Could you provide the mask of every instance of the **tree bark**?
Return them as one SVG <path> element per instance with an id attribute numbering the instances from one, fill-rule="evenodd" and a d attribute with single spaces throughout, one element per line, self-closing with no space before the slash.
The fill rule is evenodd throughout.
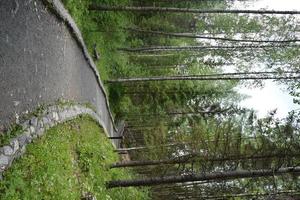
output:
<path id="1" fill-rule="evenodd" d="M 284 15 L 296 15 L 300 14 L 300 11 L 296 11 L 266 10 L 224 10 L 220 9 L 210 10 L 199 9 L 185 8 L 162 7 L 139 7 L 119 6 L 110 6 L 98 4 L 92 4 L 89 6 L 89 10 L 100 11 L 125 11 L 146 12 L 166 12 L 185 13 L 206 14 L 225 14 L 229 13 L 236 14 L 266 14 L 279 15 L 277 14 Z"/>
<path id="2" fill-rule="evenodd" d="M 231 34 L 248 34 L 252 35 L 257 33 L 259 32 L 247 31 L 242 31 L 236 32 L 232 31 L 228 32 L 229 31 L 224 32 L 218 31 L 220 32 L 214 32 L 206 33 L 208 32 L 199 33 L 199 32 L 196 34 L 201 34 L 201 36 L 209 36 L 214 35 L 214 36 L 218 35 Z M 100 32 L 110 33 L 121 32 L 128 31 L 132 31 L 136 30 L 132 28 L 118 27 L 123 30 L 106 30 L 92 29 L 88 31 L 93 32 Z M 188 35 L 192 35 L 195 33 L 187 32 L 184 32 L 180 33 L 174 33 L 176 34 L 180 34 L 184 35 L 184 34 Z M 291 30 L 291 32 L 299 32 L 300 30 L 296 29 L 295 30 Z M 211 27 L 213 26 L 207 26 L 207 27 L 211 28 L 215 28 L 218 26 Z M 224 27 L 229 27 L 227 26 L 221 26 Z"/>
<path id="3" fill-rule="evenodd" d="M 158 146 L 163 147 L 161 146 L 166 147 L 171 147 L 173 146 L 185 144 L 186 143 L 173 143 L 164 145 L 150 146 L 152 147 L 146 146 L 134 147 L 126 148 L 116 149 L 115 151 L 119 152 L 126 151 L 126 152 L 129 151 L 142 150 L 146 149 L 155 148 Z"/>
<path id="4" fill-rule="evenodd" d="M 154 113 L 136 114 L 131 114 L 134 116 L 141 116 L 145 117 L 150 116 L 161 116 L 168 115 L 166 116 L 179 115 L 210 115 L 226 113 L 226 112 L 235 109 L 232 107 L 227 107 L 229 108 L 219 109 L 212 110 L 206 111 L 178 111 L 162 113 Z M 130 116 L 129 114 L 126 116 Z"/>
<path id="5" fill-rule="evenodd" d="M 236 39 L 220 37 L 207 36 L 199 35 L 191 33 L 175 33 L 156 31 L 144 30 L 131 28 L 127 28 L 127 30 L 134 32 L 138 32 L 143 33 L 157 35 L 161 35 L 169 37 L 191 38 L 200 39 L 213 40 L 217 40 L 235 42 L 242 42 L 261 43 L 288 43 L 299 42 L 300 40 L 298 39 L 280 40 L 264 40 L 246 39 Z"/>
<path id="6" fill-rule="evenodd" d="M 147 150 L 156 148 L 161 147 L 172 147 L 176 146 L 189 145 L 193 144 L 193 142 L 176 142 L 174 143 L 170 143 L 161 145 L 149 146 L 138 146 L 126 148 L 121 148 L 114 150 L 117 152 L 128 152 L 132 151 L 143 150 L 147 151 Z M 241 137 L 243 138 L 239 138 L 233 139 L 235 138 L 230 139 L 230 141 L 243 140 L 255 140 L 258 138 L 256 137 Z M 205 143 L 216 143 L 216 141 L 214 140 L 206 140 Z M 196 153 L 192 155 L 207 157 L 207 155 Z M 296 156 L 299 154 L 290 154 L 290 156 Z M 223 140 L 218 140 L 221 141 L 227 141 L 227 139 L 221 139 Z"/>
<path id="7" fill-rule="evenodd" d="M 173 51 L 194 51 L 213 50 L 224 50 L 228 49 L 233 50 L 238 50 L 261 49 L 280 48 L 285 48 L 290 47 L 288 48 L 295 47 L 299 47 L 299 45 L 295 44 L 294 45 L 290 44 L 282 44 L 280 45 L 241 45 L 221 46 L 153 46 L 149 47 L 133 48 L 119 48 L 117 49 L 121 51 L 132 52 L 154 52 Z"/>
<path id="8" fill-rule="evenodd" d="M 293 190 L 282 191 L 274 192 L 267 192 L 261 193 L 263 192 L 251 193 L 232 194 L 216 195 L 205 196 L 202 194 L 194 191 L 194 190 L 178 192 L 170 190 L 165 193 L 159 195 L 157 196 L 161 199 L 165 199 L 169 196 L 168 192 L 171 192 L 176 196 L 181 199 L 186 199 L 186 194 L 191 195 L 191 198 L 188 199 L 193 199 L 197 200 L 201 199 L 205 200 L 210 199 L 219 200 L 230 199 L 234 199 L 247 198 L 252 197 L 251 199 L 268 196 L 275 198 L 273 199 L 278 199 L 274 197 L 282 197 L 280 198 L 279 199 L 286 199 L 293 200 L 293 198 L 287 198 L 289 197 L 296 196 L 300 195 L 300 192 Z"/>
<path id="9" fill-rule="evenodd" d="M 266 159 L 273 158 L 286 157 L 290 158 L 293 157 L 300 156 L 300 154 L 276 154 L 258 155 L 242 156 L 238 155 L 234 155 L 225 157 L 215 158 L 210 158 L 206 155 L 200 154 L 195 154 L 197 153 L 177 158 L 172 159 L 158 160 L 154 160 L 134 161 L 118 162 L 111 165 L 110 168 L 134 167 L 149 166 L 153 165 L 170 164 L 178 164 L 195 162 L 196 157 L 202 157 L 200 158 L 204 160 L 202 161 L 215 162 L 233 161 L 238 160 L 251 160 Z"/>
<path id="10" fill-rule="evenodd" d="M 204 174 L 189 175 L 173 176 L 156 177 L 150 178 L 139 179 L 127 180 L 119 180 L 111 181 L 106 184 L 107 188 L 124 187 L 128 187 L 135 186 L 133 187 L 147 186 L 167 184 L 189 182 L 202 181 L 211 180 L 209 181 L 218 180 L 228 180 L 246 178 L 255 178 L 271 176 L 276 176 L 286 174 L 290 174 L 297 175 L 297 173 L 300 173 L 300 167 L 288 167 L 286 168 L 281 168 L 276 170 L 272 169 L 254 170 L 242 170 L 223 172 L 216 172 Z"/>
<path id="11" fill-rule="evenodd" d="M 201 199 L 227 199 L 241 197 L 255 197 L 270 196 L 287 195 L 299 195 L 300 193 L 300 192 L 298 192 L 293 190 L 289 190 L 287 191 L 272 192 L 260 193 L 252 193 L 234 194 L 225 195 L 211 196 L 201 196 Z"/>
<path id="12" fill-rule="evenodd" d="M 300 76 L 299 72 L 284 72 L 280 74 L 280 73 L 276 72 L 250 72 L 246 73 L 226 73 L 220 74 L 198 75 L 180 76 L 158 77 L 146 77 L 128 78 L 124 78 L 109 80 L 105 82 L 108 83 L 117 83 L 138 82 L 160 81 L 176 81 L 180 80 L 185 81 L 189 80 L 189 81 L 193 80 L 198 81 L 219 80 L 288 80 L 299 79 L 300 77 Z"/>

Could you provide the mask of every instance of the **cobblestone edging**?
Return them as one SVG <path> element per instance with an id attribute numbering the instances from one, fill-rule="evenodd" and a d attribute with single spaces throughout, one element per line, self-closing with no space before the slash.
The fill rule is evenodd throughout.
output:
<path id="1" fill-rule="evenodd" d="M 103 123 L 98 114 L 97 114 L 91 109 L 83 106 L 77 105 L 70 106 L 52 106 L 48 108 L 38 117 L 34 117 L 22 123 L 21 125 L 23 132 L 15 138 L 11 139 L 8 145 L 6 145 L 0 148 L 0 179 L 3 172 L 9 168 L 14 160 L 24 154 L 26 150 L 26 145 L 30 143 L 34 140 L 42 136 L 46 131 L 48 129 L 60 123 L 62 123 L 75 118 L 80 115 L 88 115 L 98 122 L 101 126 L 105 129 L 102 123 Z M 107 130 L 103 131 L 108 134 Z"/>
<path id="2" fill-rule="evenodd" d="M 95 75 L 100 88 L 104 95 L 106 102 L 106 106 L 110 116 L 114 130 L 115 131 L 117 131 L 111 111 L 109 105 L 108 96 L 104 88 L 104 86 L 100 78 L 100 76 L 96 66 L 93 60 L 89 54 L 88 50 L 85 44 L 81 33 L 75 22 L 71 16 L 68 12 L 64 7 L 60 0 L 42 0 L 43 2 L 49 6 L 50 6 L 51 10 L 57 17 L 63 21 L 70 31 L 75 39 L 82 50 L 85 57 L 89 65 L 93 71 Z"/>

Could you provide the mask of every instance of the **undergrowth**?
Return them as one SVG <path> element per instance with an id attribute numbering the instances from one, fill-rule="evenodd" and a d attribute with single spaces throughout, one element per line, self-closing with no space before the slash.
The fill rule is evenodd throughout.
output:
<path id="1" fill-rule="evenodd" d="M 113 151 L 113 147 L 97 123 L 88 117 L 82 117 L 77 119 L 57 126 L 48 130 L 46 134 L 36 142 L 28 145 L 26 153 L 21 159 L 17 160 L 9 170 L 4 174 L 3 179 L 0 183 L 0 199 L 5 199 L 9 200 L 16 199 L 59 199 L 77 200 L 82 198 L 89 194 L 93 195 L 99 200 L 106 200 L 113 199 L 124 200 L 129 199 L 134 200 L 147 199 L 147 192 L 133 188 L 119 189 L 113 189 L 109 190 L 105 188 L 106 181 L 117 179 L 126 179 L 132 176 L 130 172 L 125 170 L 115 169 L 110 170 L 107 166 L 112 163 L 118 160 L 117 154 Z"/>
<path id="2" fill-rule="evenodd" d="M 88 6 L 92 3 L 97 3 L 107 5 L 130 5 L 131 0 L 62 0 L 65 6 L 78 26 L 83 36 L 85 44 L 87 45 L 90 55 L 94 56 L 94 45 L 96 45 L 97 52 L 101 55 L 98 61 L 94 59 L 94 61 L 99 71 L 101 79 L 103 81 L 120 77 L 125 77 L 133 73 L 132 68 L 129 63 L 129 55 L 128 55 L 117 50 L 121 47 L 132 46 L 133 41 L 129 40 L 130 35 L 131 34 L 121 28 L 130 27 L 135 16 L 131 13 L 125 12 L 114 12 L 92 11 L 88 11 Z M 114 85 L 105 85 L 106 91 L 108 91 L 110 106 L 113 112 L 115 118 L 118 118 L 118 113 L 123 113 L 124 106 L 129 109 L 132 105 L 121 93 L 121 88 Z"/>

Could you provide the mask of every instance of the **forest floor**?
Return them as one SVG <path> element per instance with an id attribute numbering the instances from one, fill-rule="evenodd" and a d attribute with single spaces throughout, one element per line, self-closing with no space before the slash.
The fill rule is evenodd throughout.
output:
<path id="1" fill-rule="evenodd" d="M 93 195 L 99 200 L 122 199 L 129 199 L 134 200 L 147 199 L 147 192 L 140 189 L 131 188 L 106 190 L 105 186 L 105 182 L 111 180 L 128 178 L 132 175 L 127 170 L 114 169 L 110 170 L 108 165 L 118 160 L 118 156 L 114 151 L 113 146 L 97 123 L 88 117 L 81 117 L 79 118 L 62 124 L 48 130 L 46 134 L 36 142 L 28 145 L 26 154 L 21 159 L 17 160 L 11 168 L 5 173 L 4 178 L 0 183 L 0 199 L 81 199 L 89 195 Z"/>

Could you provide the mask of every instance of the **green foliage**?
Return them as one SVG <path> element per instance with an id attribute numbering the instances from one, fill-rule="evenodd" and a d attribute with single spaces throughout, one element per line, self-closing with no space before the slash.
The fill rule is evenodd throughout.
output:
<path id="1" fill-rule="evenodd" d="M 89 50 L 91 55 L 93 55 L 94 45 L 95 43 L 97 45 L 97 49 L 100 54 L 100 61 L 96 62 L 98 68 L 101 73 L 100 74 L 102 81 L 114 76 L 119 67 L 124 67 L 126 64 L 126 57 L 119 54 L 116 49 L 122 45 L 127 44 L 126 40 L 127 34 L 119 30 L 120 27 L 126 27 L 129 22 L 130 14 L 122 13 L 96 12 L 92 12 L 88 11 L 88 6 L 92 3 L 99 3 L 115 5 L 121 5 L 128 4 L 128 0 L 121 0 L 123 1 L 116 0 L 112 1 L 98 0 L 63 0 L 63 2 L 76 22 L 83 35 L 84 40 Z"/>
<path id="2" fill-rule="evenodd" d="M 238 103 L 244 97 L 236 92 L 235 87 L 243 82 L 223 81 L 176 81 L 128 83 L 107 85 L 111 106 L 117 119 L 124 119 L 128 126 L 125 144 L 130 147 L 139 146 L 145 146 L 150 148 L 130 153 L 132 159 L 169 159 L 191 153 L 202 153 L 203 155 L 193 159 L 193 163 L 155 166 L 147 168 L 141 168 L 136 171 L 146 176 L 156 175 L 198 173 L 244 169 L 259 169 L 270 168 L 275 170 L 280 167 L 298 165 L 298 158 L 278 158 L 227 160 L 228 156 L 241 156 L 264 155 L 274 153 L 295 153 L 299 147 L 299 122 L 295 114 L 290 114 L 289 118 L 282 120 L 276 119 L 274 113 L 263 119 L 258 119 L 254 112 L 250 110 L 239 108 Z M 64 0 L 66 5 L 75 19 L 78 23 L 91 52 L 93 43 L 97 43 L 102 55 L 101 60 L 97 63 L 102 79 L 106 80 L 116 78 L 197 75 L 220 73 L 234 66 L 236 71 L 245 72 L 258 70 L 261 65 L 280 74 L 285 70 L 299 70 L 299 48 L 271 48 L 260 50 L 256 50 L 244 48 L 231 50 L 205 50 L 194 53 L 181 51 L 175 52 L 161 52 L 149 53 L 141 52 L 133 53 L 117 50 L 121 47 L 134 48 L 156 46 L 218 45 L 222 46 L 243 45 L 259 45 L 265 43 L 258 43 L 223 41 L 218 40 L 213 41 L 174 37 L 135 31 L 133 29 L 179 33 L 193 33 L 201 35 L 221 37 L 234 39 L 277 40 L 294 39 L 298 20 L 292 16 L 285 17 L 281 16 L 229 14 L 210 14 L 204 15 L 177 13 L 135 12 L 105 12 L 87 11 L 87 5 L 92 1 L 72 1 Z M 276 181 L 281 187 L 289 185 L 293 189 L 293 184 L 284 183 L 284 179 L 277 179 L 242 180 L 238 181 L 203 184 L 195 189 L 199 194 L 208 193 L 212 194 L 242 192 L 261 192 L 277 186 L 270 181 Z M 95 2 L 107 5 L 157 6 L 210 9 L 214 8 L 219 9 L 230 8 L 231 1 L 179 1 L 175 0 L 107 1 L 96 0 Z M 79 164 L 85 173 L 89 173 L 93 162 L 89 158 L 93 156 L 86 152 L 87 147 L 82 147 L 79 157 L 86 157 Z M 289 83 L 289 90 L 295 98 L 295 102 L 299 102 L 299 83 L 295 82 Z M 252 87 L 262 83 L 257 81 L 248 83 Z M 217 110 L 222 111 L 211 114 L 198 114 Z M 225 160 L 212 162 L 208 159 L 221 159 Z M 185 191 L 184 187 L 177 189 Z"/>
<path id="3" fill-rule="evenodd" d="M 15 124 L 11 126 L 8 131 L 2 133 L 1 131 L 0 134 L 0 146 L 3 146 L 8 144 L 11 139 L 16 137 L 17 136 L 22 133 L 23 129 L 22 126 L 18 125 L 19 124 Z"/>
<path id="4" fill-rule="evenodd" d="M 97 197 L 98 200 L 117 199 L 147 199 L 147 192 L 133 188 L 108 190 L 105 187 L 105 182 L 113 179 L 128 178 L 132 176 L 130 172 L 123 170 L 109 170 L 107 166 L 112 163 L 118 160 L 117 154 L 113 152 L 113 148 L 110 142 L 104 134 L 102 129 L 91 119 L 87 117 L 82 117 L 50 129 L 43 137 L 36 142 L 27 146 L 27 153 L 20 159 L 4 174 L 4 178 L 0 184 L 0 199 L 63 199 L 81 199 L 85 194 L 90 193 Z"/>
<path id="5" fill-rule="evenodd" d="M 195 43 L 194 39 L 164 37 L 139 34 L 134 32 L 127 31 L 121 29 L 129 27 L 138 27 L 143 29 L 156 30 L 167 30 L 175 32 L 183 32 L 193 30 L 197 19 L 191 14 L 179 14 L 175 13 L 171 14 L 142 13 L 110 12 L 98 12 L 88 11 L 88 5 L 93 2 L 89 0 L 74 1 L 68 0 L 63 1 L 78 25 L 83 35 L 85 41 L 91 54 L 93 54 L 93 45 L 97 43 L 97 48 L 101 55 L 100 61 L 96 63 L 100 72 L 101 78 L 105 80 L 118 77 L 167 76 L 193 73 L 198 74 L 203 72 L 191 68 L 187 68 L 183 70 L 179 68 L 181 64 L 190 65 L 195 61 L 188 61 L 190 55 L 183 53 L 167 58 L 165 64 L 162 63 L 163 58 L 152 56 L 148 59 L 144 60 L 143 56 L 133 56 L 134 62 L 131 55 L 125 54 L 117 50 L 120 47 L 128 46 L 135 47 L 154 45 L 187 45 Z M 181 89 L 189 82 L 183 83 L 174 85 L 168 82 L 169 87 L 163 87 L 159 84 L 155 84 L 147 86 L 143 90 L 147 90 L 158 91 L 156 95 L 149 96 L 147 93 L 142 100 L 141 96 L 126 94 L 126 89 L 121 86 L 108 85 L 108 89 L 110 96 L 111 106 L 116 117 L 122 117 L 125 113 L 137 111 L 148 112 L 146 108 L 160 112 L 163 112 L 174 106 L 179 107 L 190 101 L 189 93 L 197 94 L 198 87 L 194 89 L 188 87 L 186 91 Z M 99 0 L 92 3 L 115 5 L 128 5 L 132 2 L 128 0 L 118 1 L 107 1 Z M 187 2 L 189 3 L 176 2 L 177 6 L 195 6 L 200 3 Z M 169 90 L 173 91 L 174 86 L 178 90 L 179 88 L 183 91 L 177 94 L 170 94 Z M 208 6 L 219 5 L 220 1 L 213 4 L 202 3 Z M 179 67 L 171 68 L 167 68 L 166 65 L 171 66 L 177 65 Z M 161 69 L 157 70 L 157 65 L 161 65 Z M 151 68 L 151 64 L 155 65 L 156 69 Z M 199 65 L 197 69 L 202 69 Z"/>

